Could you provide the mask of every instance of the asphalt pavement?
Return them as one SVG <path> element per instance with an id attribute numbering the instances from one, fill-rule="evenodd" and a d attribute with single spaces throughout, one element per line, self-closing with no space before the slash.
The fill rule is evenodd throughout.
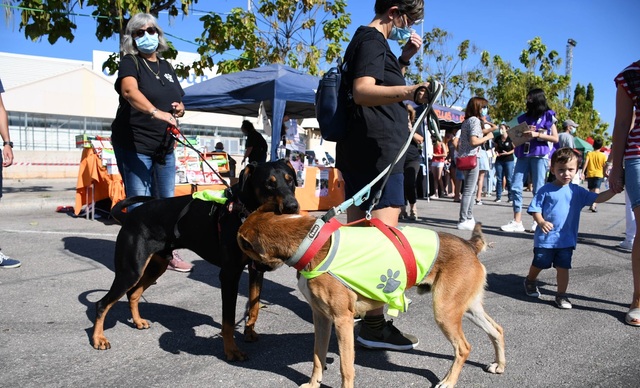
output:
<path id="1" fill-rule="evenodd" d="M 257 343 L 242 342 L 248 278 L 245 272 L 240 288 L 236 338 L 251 359 L 241 362 L 227 363 L 222 350 L 219 270 L 189 251 L 180 251 L 184 259 L 195 265 L 191 274 L 168 271 L 144 295 L 140 307 L 143 317 L 149 320 L 152 328 L 140 331 L 133 328 L 125 297 L 114 306 L 106 319 L 105 334 L 113 346 L 107 351 L 93 350 L 90 341 L 96 302 L 108 291 L 114 276 L 113 253 L 119 225 L 104 217 L 95 221 L 56 212 L 57 206 L 72 206 L 75 201 L 75 179 L 58 180 L 5 180 L 0 209 L 0 246 L 4 253 L 23 262 L 19 269 L 0 269 L 0 387 L 111 387 L 134 386 L 163 387 L 294 387 L 306 382 L 312 368 L 313 334 L 311 311 L 296 286 L 294 269 L 285 268 L 266 274 L 262 300 L 264 304 L 256 328 L 261 337 Z M 616 249 L 624 233 L 624 196 L 619 195 L 598 207 L 598 213 L 582 210 L 579 244 L 573 256 L 569 294 L 574 309 L 560 311 L 553 302 L 556 287 L 555 270 L 543 271 L 540 278 L 541 299 L 524 296 L 522 282 L 532 259 L 532 233 L 505 233 L 498 229 L 512 218 L 511 205 L 486 198 L 483 205 L 474 207 L 475 219 L 480 222 L 491 247 L 480 255 L 488 273 L 485 309 L 505 330 L 507 365 L 504 375 L 490 375 L 482 367 L 493 360 L 493 348 L 486 335 L 467 320 L 462 324 L 473 350 L 461 373 L 458 387 L 637 387 L 639 383 L 640 329 L 623 324 L 632 293 L 630 253 Z M 413 301 L 408 312 L 395 319 L 396 326 L 419 337 L 420 345 L 409 353 L 356 349 L 356 387 L 392 386 L 396 387 L 433 386 L 446 374 L 452 359 L 452 348 L 434 323 L 430 295 L 419 295 L 413 289 L 407 292 Z M 467 237 L 471 234 L 455 229 L 459 205 L 445 198 L 419 201 L 419 220 L 410 224 Z M 340 387 L 337 343 L 333 337 L 329 351 L 329 363 L 323 381 L 325 387 Z M 529 225 L 532 218 L 523 216 Z M 527 204 L 531 193 L 525 193 Z"/>

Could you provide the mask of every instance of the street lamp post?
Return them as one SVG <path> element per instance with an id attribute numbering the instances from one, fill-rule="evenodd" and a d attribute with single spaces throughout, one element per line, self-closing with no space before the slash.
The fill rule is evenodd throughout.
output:
<path id="1" fill-rule="evenodd" d="M 571 77 L 572 71 L 573 53 L 573 49 L 578 43 L 573 39 L 569 38 L 567 42 L 566 51 L 566 63 L 565 74 L 569 79 L 569 83 L 565 90 L 565 98 L 567 101 L 567 108 L 570 108 L 571 104 L 570 95 L 571 97 Z"/>

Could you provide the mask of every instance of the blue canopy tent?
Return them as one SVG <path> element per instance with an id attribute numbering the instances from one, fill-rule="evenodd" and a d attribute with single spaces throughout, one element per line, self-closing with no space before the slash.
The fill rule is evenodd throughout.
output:
<path id="1" fill-rule="evenodd" d="M 276 160 L 278 146 L 281 139 L 281 130 L 283 118 L 285 114 L 294 119 L 315 117 L 315 93 L 320 79 L 315 77 L 281 64 L 273 64 L 253 69 L 219 76 L 184 89 L 185 93 L 183 102 L 187 110 L 211 112 L 238 115 L 250 117 L 258 117 L 260 104 L 264 102 L 264 108 L 271 121 L 272 130 L 271 151 L 271 160 Z"/>

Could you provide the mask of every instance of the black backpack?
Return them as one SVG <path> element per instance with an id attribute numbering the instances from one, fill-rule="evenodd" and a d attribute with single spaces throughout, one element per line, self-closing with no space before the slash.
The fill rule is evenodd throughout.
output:
<path id="1" fill-rule="evenodd" d="M 338 141 L 344 139 L 348 131 L 350 118 L 355 113 L 356 105 L 353 100 L 352 89 L 353 78 L 348 76 L 349 70 L 349 64 L 352 59 L 358 46 L 366 39 L 372 39 L 372 35 L 378 35 L 377 30 L 371 29 L 371 31 L 360 33 L 357 31 L 353 41 L 349 45 L 344 56 L 344 62 L 340 57 L 336 66 L 327 71 L 320 80 L 316 94 L 316 118 L 319 124 L 322 138 L 329 141 Z M 386 61 L 386 51 L 385 54 L 384 61 Z"/>
<path id="2" fill-rule="evenodd" d="M 340 58 L 338 64 L 325 73 L 319 82 L 315 100 L 316 117 L 319 124 L 322 138 L 326 140 L 335 142 L 344 138 L 346 134 L 348 126 L 348 116 L 353 104 L 353 99 L 350 86 L 344 78 L 345 66 Z"/>

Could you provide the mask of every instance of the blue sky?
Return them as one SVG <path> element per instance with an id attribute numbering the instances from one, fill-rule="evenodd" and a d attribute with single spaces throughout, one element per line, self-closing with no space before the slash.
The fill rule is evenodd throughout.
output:
<path id="1" fill-rule="evenodd" d="M 572 92 L 577 82 L 583 85 L 593 83 L 595 90 L 595 108 L 600 112 L 602 120 L 609 123 L 611 130 L 615 114 L 615 87 L 613 81 L 614 76 L 631 62 L 640 59 L 640 44 L 636 41 L 640 31 L 637 18 L 640 13 L 640 0 L 538 0 L 534 1 L 504 0 L 472 1 L 468 0 L 442 1 L 425 0 L 425 13 L 424 32 L 438 26 L 452 34 L 451 49 L 461 41 L 467 39 L 480 48 L 511 62 L 515 66 L 520 67 L 518 60 L 521 51 L 527 47 L 527 41 L 539 35 L 549 49 L 556 50 L 564 60 L 567 39 L 571 38 L 578 42 L 573 51 Z M 117 38 L 101 43 L 95 37 L 95 22 L 89 17 L 76 16 L 75 21 L 79 27 L 73 44 L 60 40 L 52 46 L 45 39 L 39 42 L 29 42 L 18 29 L 18 16 L 7 22 L 3 11 L 0 29 L 0 51 L 13 53 L 92 61 L 92 50 L 119 51 Z M 176 18 L 171 24 L 166 15 L 160 15 L 160 23 L 166 32 L 183 40 L 171 39 L 178 50 L 196 52 L 196 46 L 191 44 L 201 31 L 197 11 L 193 16 Z M 373 1 L 349 0 L 348 10 L 351 14 L 352 23 L 348 30 L 351 36 L 359 25 L 368 24 L 373 17 Z M 197 10 L 223 12 L 235 7 L 247 7 L 247 0 L 202 0 L 193 8 Z M 557 72 L 564 74 L 564 63 Z M 472 59 L 470 65 L 478 62 Z"/>

